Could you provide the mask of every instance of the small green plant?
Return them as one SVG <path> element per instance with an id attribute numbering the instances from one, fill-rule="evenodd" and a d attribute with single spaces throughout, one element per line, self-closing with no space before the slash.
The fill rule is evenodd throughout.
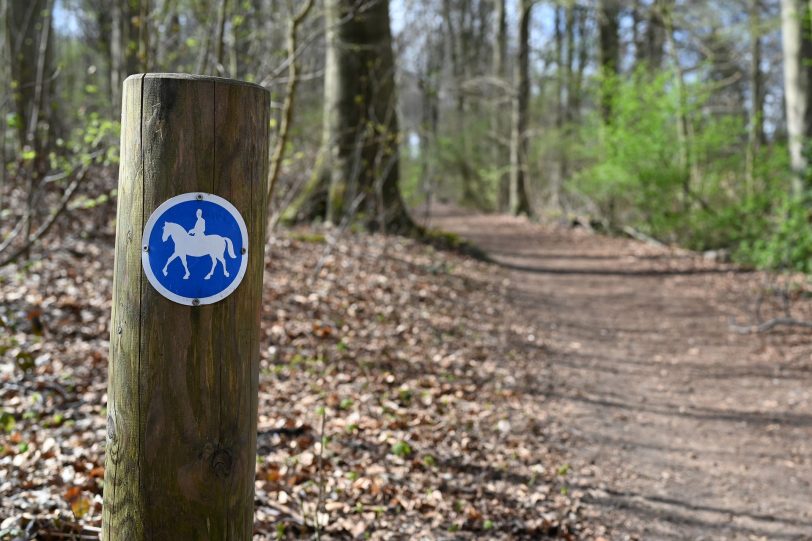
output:
<path id="1" fill-rule="evenodd" d="M 13 431 L 16 425 L 16 420 L 12 414 L 4 410 L 0 411 L 0 426 L 7 434 Z"/>
<path id="2" fill-rule="evenodd" d="M 348 397 L 344 397 L 346 398 L 342 398 L 339 404 L 339 409 L 343 410 L 347 410 L 351 408 L 353 404 L 353 400 Z"/>
<path id="3" fill-rule="evenodd" d="M 401 458 L 406 458 L 411 455 L 413 451 L 411 447 L 406 441 L 400 440 L 391 447 L 391 453 Z"/>

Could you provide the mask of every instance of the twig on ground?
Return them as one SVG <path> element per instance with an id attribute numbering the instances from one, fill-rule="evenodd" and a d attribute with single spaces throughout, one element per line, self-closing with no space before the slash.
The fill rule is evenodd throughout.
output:
<path id="1" fill-rule="evenodd" d="M 320 413 L 321 414 L 320 433 L 320 437 L 318 459 L 318 488 L 319 486 L 318 496 L 314 513 L 315 536 L 317 541 L 320 541 L 320 536 L 321 526 L 319 518 L 319 513 L 323 505 L 324 487 L 325 482 L 323 466 L 323 458 L 325 442 L 326 407 L 322 405 Z"/>
<path id="2" fill-rule="evenodd" d="M 635 229 L 630 226 L 623 226 L 622 231 L 632 238 L 655 246 L 662 247 L 667 247 L 667 245 L 660 241 Z"/>
<path id="3" fill-rule="evenodd" d="M 777 327 L 786 326 L 808 328 L 812 328 L 812 321 L 800 320 L 793 318 L 783 317 L 779 317 L 754 325 L 740 325 L 736 323 L 735 319 L 731 318 L 730 325 L 730 329 L 740 334 L 764 333 L 770 331 Z"/>
<path id="4" fill-rule="evenodd" d="M 87 176 L 90 166 L 93 162 L 91 162 L 83 166 L 77 173 L 73 181 L 65 191 L 59 203 L 48 219 L 20 246 L 4 257 L 0 258 L 0 267 L 4 266 L 14 261 L 21 255 L 26 252 L 41 238 L 46 235 L 59 217 L 67 207 L 72 197 Z M 11 239 L 6 239 L 3 244 L 4 250 L 10 243 Z M 90 156 L 94 157 L 99 155 L 102 151 L 97 151 Z M 27 215 L 24 220 L 30 219 Z"/>

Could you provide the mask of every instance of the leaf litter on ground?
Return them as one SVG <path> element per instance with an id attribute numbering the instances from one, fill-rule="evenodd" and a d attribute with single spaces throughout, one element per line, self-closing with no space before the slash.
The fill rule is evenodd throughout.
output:
<path id="1" fill-rule="evenodd" d="M 572 476 L 560 451 L 567 434 L 545 410 L 546 384 L 534 369 L 544 356 L 543 336 L 512 307 L 505 293 L 510 284 L 496 267 L 401 238 L 317 229 L 300 229 L 277 234 L 268 245 L 262 318 L 255 524 L 255 539 L 302 538 L 318 530 L 322 539 L 495 539 L 578 538 L 583 529 L 579 491 L 568 488 Z M 112 229 L 91 239 L 75 234 L 52 239 L 27 262 L 0 268 L 0 400 L 0 539 L 96 539 L 100 531 L 104 458 L 107 358 L 113 254 Z"/>

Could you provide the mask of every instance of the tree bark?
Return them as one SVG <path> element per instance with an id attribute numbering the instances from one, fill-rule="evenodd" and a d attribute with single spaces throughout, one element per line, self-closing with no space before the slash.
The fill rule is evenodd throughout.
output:
<path id="1" fill-rule="evenodd" d="M 612 115 L 613 87 L 618 73 L 620 52 L 619 41 L 619 18 L 620 6 L 618 0 L 600 0 L 599 19 L 600 54 L 602 78 L 601 85 L 601 112 L 605 123 L 610 123 Z"/>
<path id="2" fill-rule="evenodd" d="M 793 177 L 792 190 L 796 196 L 801 196 L 809 186 L 808 155 L 805 146 L 812 136 L 812 93 L 809 85 L 812 80 L 812 42 L 809 37 L 809 22 L 810 6 L 806 0 L 781 0 L 781 17 L 785 99 L 790 160 Z"/>
<path id="3" fill-rule="evenodd" d="M 453 82 L 453 91 L 455 107 L 454 124 L 454 137 L 458 142 L 460 150 L 455 157 L 455 163 L 459 172 L 462 185 L 462 192 L 461 203 L 482 209 L 484 203 L 475 189 L 473 175 L 468 162 L 468 137 L 466 131 L 466 122 L 467 104 L 463 86 L 466 78 L 465 74 L 467 66 L 466 58 L 468 29 L 465 25 L 470 5 L 467 1 L 457 3 L 452 7 L 452 0 L 443 0 L 443 17 L 446 27 L 446 42 L 448 46 Z M 455 25 L 455 13 L 459 13 L 458 24 Z"/>
<path id="4" fill-rule="evenodd" d="M 225 42 L 225 30 L 228 8 L 228 0 L 221 0 L 219 6 L 217 24 L 217 32 L 215 56 L 215 62 L 212 70 L 214 75 L 215 74 L 223 76 L 225 72 L 224 60 Z"/>
<path id="5" fill-rule="evenodd" d="M 566 99 L 567 83 L 565 79 L 566 69 L 564 62 L 564 32 L 562 28 L 564 21 L 563 8 L 557 4 L 554 8 L 554 30 L 556 73 L 556 103 L 555 124 L 558 141 L 558 166 L 551 183 L 551 205 L 555 208 L 561 208 L 561 194 L 563 182 L 566 177 L 568 166 L 565 146 L 562 141 L 565 133 L 564 128 L 566 120 Z"/>
<path id="6" fill-rule="evenodd" d="M 519 0 L 519 30 L 516 95 L 514 100 L 513 129 L 511 144 L 510 196 L 509 201 L 510 212 L 514 215 L 531 214 L 531 210 L 526 188 L 527 162 L 527 123 L 529 100 L 529 29 L 533 0 Z"/>
<path id="7" fill-rule="evenodd" d="M 494 150 L 493 157 L 495 166 L 499 172 L 498 177 L 498 207 L 502 212 L 509 209 L 510 175 L 504 172 L 509 163 L 509 155 L 507 160 L 503 159 L 505 146 L 502 142 L 506 137 L 505 111 L 500 100 L 503 92 L 497 90 L 494 100 L 491 127 L 495 141 L 493 146 Z M 494 0 L 495 5 L 494 32 L 495 39 L 493 51 L 492 74 L 504 86 L 508 85 L 507 68 L 507 21 L 505 0 Z"/>
<path id="8" fill-rule="evenodd" d="M 372 0 L 359 3 L 353 0 L 327 0 L 325 6 L 329 35 L 325 76 L 325 140 L 327 147 L 324 158 L 330 179 L 326 219 L 334 223 L 355 219 L 357 214 L 368 229 L 410 234 L 416 228 L 403 203 L 399 188 L 399 135 L 395 86 L 395 67 L 390 26 L 388 0 Z"/>
<path id="9" fill-rule="evenodd" d="M 652 72 L 659 70 L 662 66 L 665 53 L 664 53 L 666 41 L 666 30 L 663 18 L 663 12 L 669 10 L 669 7 L 673 0 L 654 0 L 653 4 L 648 8 L 648 13 L 645 32 L 643 39 L 643 46 L 637 52 L 637 62 L 645 64 L 648 70 Z"/>
<path id="10" fill-rule="evenodd" d="M 35 160 L 40 163 L 35 169 L 43 175 L 44 158 L 48 137 L 49 110 L 48 103 L 50 84 L 46 81 L 50 74 L 51 55 L 50 48 L 51 10 L 53 6 L 51 0 L 13 0 L 7 4 L 6 31 L 11 56 L 10 69 L 11 78 L 14 83 L 12 97 L 17 121 L 16 125 L 18 148 L 18 152 L 27 146 L 36 153 Z"/>
<path id="11" fill-rule="evenodd" d="M 755 161 L 761 146 L 765 141 L 763 121 L 764 97 L 764 82 L 761 67 L 762 55 L 761 32 L 761 0 L 751 0 L 749 8 L 750 52 L 750 91 L 751 95 L 748 131 L 748 141 L 746 163 L 746 177 L 748 195 L 754 188 L 754 177 Z"/>
<path id="12" fill-rule="evenodd" d="M 290 18 L 287 35 L 288 80 L 286 85 L 285 94 L 278 132 L 274 144 L 274 148 L 271 160 L 268 185 L 268 190 L 266 198 L 266 207 L 270 205 L 279 176 L 283 157 L 288 138 L 289 131 L 293 118 L 296 94 L 299 81 L 297 53 L 298 33 L 299 28 L 308 15 L 314 4 L 314 0 L 306 0 L 299 12 L 290 14 Z"/>
<path id="13" fill-rule="evenodd" d="M 121 2 L 117 1 L 113 1 L 110 6 L 111 12 L 110 60 L 110 75 L 111 101 L 113 111 L 119 111 L 121 106 L 122 90 L 122 85 L 126 68 L 125 57 L 124 53 L 126 45 L 123 38 L 123 13 Z"/>
<path id="14" fill-rule="evenodd" d="M 679 151 L 680 163 L 684 170 L 683 187 L 683 205 L 687 211 L 693 199 L 691 194 L 700 177 L 698 169 L 693 152 L 693 133 L 688 111 L 688 103 L 687 92 L 684 80 L 684 76 L 674 38 L 674 32 L 673 13 L 670 8 L 670 4 L 665 4 L 661 6 L 664 10 L 659 15 L 665 26 L 665 34 L 673 71 L 678 103 L 678 112 L 677 135 Z"/>

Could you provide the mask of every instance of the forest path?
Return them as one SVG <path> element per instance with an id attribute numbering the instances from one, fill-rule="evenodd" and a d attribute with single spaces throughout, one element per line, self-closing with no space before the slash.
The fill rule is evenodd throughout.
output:
<path id="1" fill-rule="evenodd" d="M 812 539 L 812 373 L 810 333 L 778 331 L 770 335 L 737 335 L 728 328 L 730 316 L 743 316 L 758 277 L 689 254 L 571 229 L 539 225 L 506 216 L 476 215 L 439 208 L 430 226 L 458 233 L 486 250 L 509 273 L 512 299 L 534 323 L 543 345 L 538 351 L 538 366 L 548 386 L 538 391 L 556 421 L 567 427 L 572 435 L 562 448 L 573 464 L 573 490 L 583 490 L 587 512 L 609 527 L 609 539 L 699 540 L 742 539 Z"/>

